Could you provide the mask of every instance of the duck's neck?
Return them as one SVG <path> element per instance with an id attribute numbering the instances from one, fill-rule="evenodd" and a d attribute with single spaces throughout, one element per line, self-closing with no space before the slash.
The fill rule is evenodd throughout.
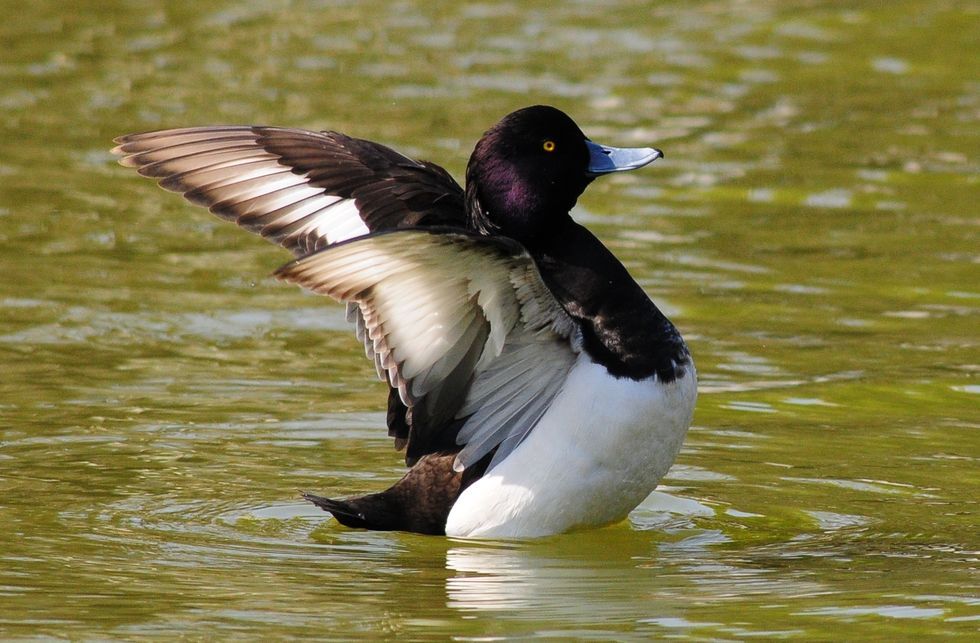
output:
<path id="1" fill-rule="evenodd" d="M 535 260 L 545 282 L 568 313 L 582 324 L 584 348 L 594 360 L 604 365 L 612 375 L 640 379 L 656 374 L 659 380 L 669 382 L 682 375 L 689 360 L 687 348 L 674 326 L 656 306 L 615 257 L 590 231 L 575 222 L 566 214 L 545 234 L 523 242 Z"/>
<path id="2" fill-rule="evenodd" d="M 503 235 L 519 241 L 526 246 L 537 239 L 550 237 L 555 225 L 564 225 L 565 220 L 571 221 L 568 214 L 590 179 L 565 186 L 553 185 L 551 190 L 544 192 L 538 189 L 519 168 L 503 160 L 484 161 L 478 172 L 472 160 L 467 172 L 466 191 L 466 208 L 468 228 L 487 235 Z"/>

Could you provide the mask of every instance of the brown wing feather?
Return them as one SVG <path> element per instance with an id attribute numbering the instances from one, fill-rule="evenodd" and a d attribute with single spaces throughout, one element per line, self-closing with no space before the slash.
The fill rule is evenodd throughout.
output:
<path id="1" fill-rule="evenodd" d="M 413 160 L 383 145 L 333 132 L 315 132 L 297 129 L 253 126 L 223 126 L 165 130 L 118 137 L 113 152 L 121 156 L 120 163 L 158 181 L 165 189 L 183 194 L 188 200 L 283 245 L 297 256 L 350 236 L 332 235 L 330 229 L 316 224 L 336 217 L 339 208 L 359 219 L 370 233 L 400 228 L 438 225 L 465 226 L 463 189 L 443 168 L 428 162 Z"/>

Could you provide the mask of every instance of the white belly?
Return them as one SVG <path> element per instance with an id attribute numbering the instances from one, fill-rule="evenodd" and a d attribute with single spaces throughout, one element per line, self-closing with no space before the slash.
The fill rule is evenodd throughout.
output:
<path id="1" fill-rule="evenodd" d="M 563 388 L 547 412 L 523 442 L 508 457 L 463 492 L 448 515 L 446 534 L 459 537 L 538 537 L 621 520 L 651 492 L 676 458 L 693 415 L 696 392 L 696 375 L 692 364 L 683 377 L 669 384 L 659 383 L 653 378 L 641 381 L 614 378 L 583 353 L 571 370 Z"/>

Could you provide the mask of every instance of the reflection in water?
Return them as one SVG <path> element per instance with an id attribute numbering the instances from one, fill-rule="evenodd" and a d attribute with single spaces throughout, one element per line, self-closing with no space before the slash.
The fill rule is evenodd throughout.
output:
<path id="1" fill-rule="evenodd" d="M 658 560 L 656 573 L 650 563 L 660 555 L 648 543 L 631 538 L 625 530 L 615 528 L 603 533 L 603 539 L 573 537 L 563 542 L 554 540 L 544 543 L 471 543 L 456 544 L 446 552 L 446 566 L 456 574 L 446 580 L 448 606 L 463 612 L 508 611 L 525 620 L 544 616 L 569 628 L 592 623 L 615 622 L 636 617 L 672 613 L 685 583 L 665 560 Z M 646 589 L 639 596 L 635 590 L 641 585 Z"/>
<path id="2" fill-rule="evenodd" d="M 446 553 L 446 567 L 455 574 L 446 580 L 447 605 L 463 613 L 507 613 L 509 618 L 531 620 L 545 618 L 552 622 L 552 634 L 567 635 L 586 630 L 593 637 L 606 630 L 610 634 L 623 629 L 654 632 L 659 628 L 710 628 L 741 635 L 773 635 L 776 631 L 744 623 L 735 630 L 703 618 L 713 604 L 748 598 L 779 601 L 785 597 L 820 596 L 827 588 L 801 574 L 747 560 L 740 564 L 725 563 L 714 547 L 729 540 L 718 531 L 697 530 L 676 541 L 657 544 L 637 539 L 623 527 L 604 530 L 601 538 L 572 537 L 540 543 L 455 543 Z"/>
<path id="3" fill-rule="evenodd" d="M 637 533 L 622 524 L 589 534 L 574 534 L 535 541 L 486 542 L 474 541 L 455 541 L 446 553 L 446 568 L 456 573 L 445 581 L 449 606 L 464 611 L 519 611 L 529 618 L 543 614 L 569 625 L 604 619 L 620 619 L 632 614 L 654 612 L 671 612 L 672 598 L 683 591 L 676 584 L 685 584 L 670 567 L 679 564 L 690 567 L 701 557 L 711 558 L 710 546 L 728 540 L 717 531 L 691 529 L 689 518 L 714 514 L 713 510 L 693 500 L 655 492 L 631 516 L 630 521 L 640 530 L 655 530 L 655 541 L 635 537 Z M 676 541 L 656 542 L 668 534 L 677 535 Z M 660 600 L 654 604 L 647 592 L 653 592 Z M 648 589 L 638 596 L 635 588 L 641 585 Z"/>
<path id="4" fill-rule="evenodd" d="M 558 588 L 549 586 L 544 592 L 546 580 L 542 576 L 540 560 L 529 561 L 526 550 L 506 549 L 502 546 L 495 547 L 475 543 L 449 549 L 446 556 L 446 568 L 458 573 L 454 577 L 447 579 L 446 586 L 448 605 L 453 608 L 466 610 L 497 609 L 532 609 L 546 596 Z"/>

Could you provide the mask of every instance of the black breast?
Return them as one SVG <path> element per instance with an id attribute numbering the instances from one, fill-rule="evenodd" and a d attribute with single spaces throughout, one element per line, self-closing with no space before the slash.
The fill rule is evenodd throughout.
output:
<path id="1" fill-rule="evenodd" d="M 684 375 L 690 360 L 688 349 L 676 328 L 656 306 L 618 260 L 588 230 L 569 220 L 565 225 L 530 249 L 546 283 L 569 314 L 579 322 L 582 329 L 583 347 L 596 362 L 602 364 L 614 376 L 641 379 L 656 375 L 660 381 L 669 382 Z"/>

